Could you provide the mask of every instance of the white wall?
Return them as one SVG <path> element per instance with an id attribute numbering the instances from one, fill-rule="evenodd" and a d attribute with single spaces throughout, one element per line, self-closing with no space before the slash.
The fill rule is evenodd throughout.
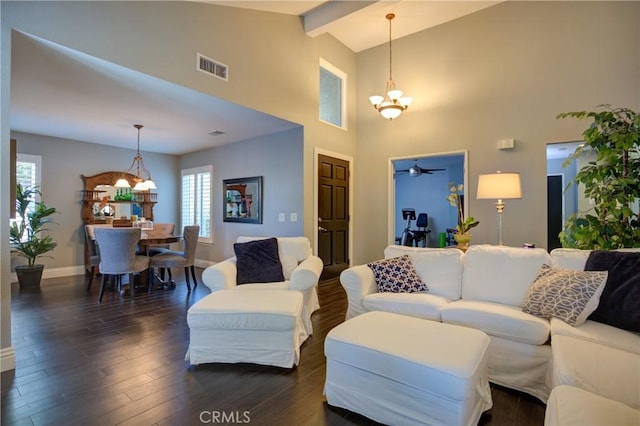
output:
<path id="1" fill-rule="evenodd" d="M 356 244 L 355 263 L 359 264 L 379 258 L 387 242 L 387 208 L 369 209 L 371 199 L 376 198 L 376 205 L 387 205 L 388 177 L 385 171 L 390 157 L 469 149 L 469 213 L 482 223 L 473 232 L 474 243 L 496 243 L 497 228 L 494 201 L 475 199 L 478 175 L 502 170 L 521 172 L 523 196 L 522 200 L 507 200 L 504 218 L 504 244 L 518 246 L 527 241 L 546 247 L 546 145 L 549 141 L 578 140 L 589 123 L 572 119 L 556 120 L 557 114 L 565 111 L 590 110 L 603 103 L 639 109 L 640 102 L 640 2 L 528 2 L 505 2 L 459 19 L 393 42 L 393 74 L 397 87 L 415 99 L 406 114 L 391 122 L 384 120 L 371 109 L 366 96 L 380 92 L 388 76 L 388 46 L 384 45 L 358 53 L 358 138 L 356 158 L 356 186 L 370 189 L 355 193 L 355 236 Z M 511 151 L 498 151 L 497 141 L 506 138 L 516 138 L 516 148 Z M 395 18 L 401 26 L 403 17 Z"/>
<path id="2" fill-rule="evenodd" d="M 213 214 L 213 231 L 214 241 L 213 245 L 199 245 L 197 256 L 201 260 L 220 261 L 234 255 L 233 244 L 239 236 L 296 236 L 303 235 L 303 224 L 301 220 L 290 222 L 290 213 L 296 213 L 299 218 L 303 218 L 303 183 L 301 178 L 303 161 L 303 128 L 297 128 L 263 137 L 213 148 L 183 156 L 180 161 L 180 168 L 189 168 L 213 164 Z M 255 224 L 228 222 L 223 222 L 223 180 L 247 177 L 263 176 L 263 224 Z M 278 214 L 285 213 L 286 222 L 279 222 Z"/>

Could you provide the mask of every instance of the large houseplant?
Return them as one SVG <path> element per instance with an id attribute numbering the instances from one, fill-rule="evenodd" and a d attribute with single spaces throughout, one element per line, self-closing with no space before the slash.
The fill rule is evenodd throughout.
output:
<path id="1" fill-rule="evenodd" d="M 559 235 L 563 246 L 584 249 L 614 249 L 626 247 L 640 247 L 640 226 L 637 203 L 640 198 L 640 115 L 635 111 L 625 108 L 613 108 L 609 105 L 599 105 L 602 111 L 594 112 L 583 111 L 562 113 L 557 118 L 568 117 L 593 120 L 589 127 L 583 132 L 584 142 L 563 164 L 563 168 L 567 166 L 575 159 L 592 149 L 597 158 L 580 169 L 570 184 L 579 183 L 584 185 L 584 194 L 591 202 L 591 209 L 572 214 L 566 222 L 564 229 Z"/>
<path id="2" fill-rule="evenodd" d="M 38 258 L 53 250 L 58 245 L 53 240 L 51 236 L 42 234 L 47 224 L 52 223 L 52 216 L 58 212 L 55 208 L 46 206 L 43 202 L 35 201 L 35 197 L 41 195 L 37 186 L 23 186 L 18 183 L 16 191 L 16 210 L 17 220 L 10 225 L 10 239 L 11 251 L 27 260 L 27 265 L 17 265 L 15 269 L 20 285 L 26 287 L 39 286 L 44 265 L 35 263 Z"/>

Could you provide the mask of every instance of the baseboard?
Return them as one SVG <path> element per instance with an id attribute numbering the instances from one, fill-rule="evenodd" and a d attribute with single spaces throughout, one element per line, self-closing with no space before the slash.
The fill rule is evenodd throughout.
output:
<path id="1" fill-rule="evenodd" d="M 16 361 L 15 352 L 13 347 L 9 347 L 0 349 L 0 371 L 2 372 L 16 369 Z"/>
<path id="2" fill-rule="evenodd" d="M 65 267 L 55 268 L 45 267 L 42 278 L 44 279 L 51 278 L 58 278 L 62 277 L 71 276 L 82 275 L 86 273 L 84 265 L 78 265 L 76 266 Z M 216 262 L 195 259 L 195 266 L 199 268 L 206 268 L 215 264 Z M 17 282 L 17 277 L 15 272 L 12 272 L 10 278 L 11 282 Z"/>

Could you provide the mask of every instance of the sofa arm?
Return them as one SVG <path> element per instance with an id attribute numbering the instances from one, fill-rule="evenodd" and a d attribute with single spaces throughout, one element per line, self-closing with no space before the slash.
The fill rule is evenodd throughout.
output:
<path id="1" fill-rule="evenodd" d="M 363 313 L 368 312 L 362 303 L 363 299 L 366 295 L 379 292 L 378 291 L 372 270 L 366 265 L 360 265 L 346 269 L 340 274 L 340 281 L 347 294 L 348 302 L 348 307 L 345 319 L 349 319 Z"/>
<path id="2" fill-rule="evenodd" d="M 236 265 L 236 258 L 234 257 L 215 264 L 205 269 L 202 274 L 202 282 L 213 292 L 224 289 L 234 288 L 236 285 L 237 270 Z"/>
<path id="3" fill-rule="evenodd" d="M 323 268 L 323 262 L 318 256 L 310 255 L 297 266 L 291 274 L 290 281 L 290 289 L 292 290 L 305 291 L 312 288 L 317 285 Z"/>

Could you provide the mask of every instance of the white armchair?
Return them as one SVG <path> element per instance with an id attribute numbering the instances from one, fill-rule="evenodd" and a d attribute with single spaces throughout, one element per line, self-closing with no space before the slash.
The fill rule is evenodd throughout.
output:
<path id="1" fill-rule="evenodd" d="M 237 273 L 235 256 L 204 269 L 202 276 L 202 282 L 213 292 L 224 289 L 258 289 L 263 290 L 284 289 L 303 292 L 304 300 L 303 319 L 308 332 L 312 333 L 311 314 L 320 307 L 317 294 L 317 285 L 324 265 L 320 258 L 312 254 L 310 243 L 306 237 L 277 237 L 279 258 L 283 268 L 284 281 L 269 283 L 252 283 L 237 285 L 236 280 Z M 241 237 L 237 239 L 238 244 L 267 237 Z"/>

